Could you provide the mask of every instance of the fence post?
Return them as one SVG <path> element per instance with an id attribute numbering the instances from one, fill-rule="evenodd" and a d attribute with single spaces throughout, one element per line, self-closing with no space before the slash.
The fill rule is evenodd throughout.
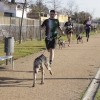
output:
<path id="1" fill-rule="evenodd" d="M 10 22 L 9 31 L 9 35 L 11 35 L 11 15 L 10 17 Z"/>
<path id="2" fill-rule="evenodd" d="M 40 36 L 40 41 L 42 39 L 41 28 L 41 14 L 39 14 L 39 24 Z"/>
<path id="3" fill-rule="evenodd" d="M 27 20 L 26 31 L 26 40 L 28 36 L 28 34 L 27 36 L 28 28 L 28 18 Z"/>

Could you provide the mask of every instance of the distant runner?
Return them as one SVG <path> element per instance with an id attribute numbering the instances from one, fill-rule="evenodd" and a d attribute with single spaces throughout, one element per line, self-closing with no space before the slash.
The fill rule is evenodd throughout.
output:
<path id="1" fill-rule="evenodd" d="M 66 22 L 64 26 L 65 28 L 66 36 L 67 34 L 68 42 L 69 42 L 68 45 L 70 47 L 71 38 L 73 33 L 73 23 L 71 21 L 71 17 L 68 17 L 68 22 Z"/>
<path id="2" fill-rule="evenodd" d="M 87 21 L 86 19 L 84 23 L 86 32 L 87 42 L 88 42 L 91 29 L 91 26 L 92 22 L 90 18 L 90 16 L 88 16 Z"/>

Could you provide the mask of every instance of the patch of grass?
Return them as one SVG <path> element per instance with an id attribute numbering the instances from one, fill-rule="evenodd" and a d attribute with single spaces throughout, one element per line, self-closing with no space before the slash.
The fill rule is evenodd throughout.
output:
<path id="1" fill-rule="evenodd" d="M 67 40 L 67 36 L 65 35 L 60 38 L 60 39 Z M 72 40 L 76 39 L 76 34 L 73 34 L 72 39 Z M 92 35 L 96 34 L 93 30 L 92 32 L 91 30 L 90 35 Z M 85 32 L 81 35 L 84 37 L 86 37 L 86 33 Z M 100 31 L 100 30 L 98 30 L 98 34 Z"/>
<path id="2" fill-rule="evenodd" d="M 15 43 L 15 50 L 14 55 L 15 59 L 17 59 L 21 57 L 23 57 L 27 55 L 29 55 L 41 50 L 41 49 L 45 48 L 45 44 L 44 40 L 39 41 L 37 40 L 29 41 L 31 40 L 27 41 L 23 41 L 20 45 L 19 43 Z"/>
<path id="3" fill-rule="evenodd" d="M 100 88 L 99 88 L 96 95 L 95 100 L 100 100 Z"/>
<path id="4" fill-rule="evenodd" d="M 82 97 L 78 99 L 82 100 L 82 98 L 84 95 L 86 91 L 85 89 L 81 94 L 80 97 Z"/>
<path id="5" fill-rule="evenodd" d="M 40 51 L 41 49 L 45 48 L 45 44 L 44 39 L 40 41 L 36 40 L 34 40 L 30 41 L 32 40 L 26 41 L 22 41 L 22 43 L 20 44 L 17 42 L 14 43 L 14 51 L 13 56 L 14 54 L 14 59 L 19 59 L 17 58 L 23 57 L 28 55 L 33 54 L 36 52 Z M 7 54 L 4 52 L 4 43 L 2 42 L 0 42 L 0 56 L 3 56 Z M 5 61 L 0 61 L 0 65 L 1 64 Z"/>
<path id="6" fill-rule="evenodd" d="M 41 49 L 45 48 L 45 43 L 43 38 L 41 41 L 37 40 L 33 39 L 35 40 L 30 41 L 32 40 L 24 41 L 23 40 L 21 44 L 20 44 L 17 42 L 14 43 L 14 51 L 13 56 L 14 54 L 14 59 L 19 59 L 17 58 L 23 57 L 28 55 L 33 54 L 36 52 L 40 51 Z M 4 42 L 0 42 L 0 56 L 5 55 L 4 50 Z M 67 40 L 67 36 L 65 35 L 60 38 L 66 40 Z M 72 39 L 76 39 L 76 35 L 74 33 Z M 91 31 L 91 35 L 96 33 L 92 32 Z M 84 38 L 85 34 L 85 32 L 83 35 Z M 0 63 L 1 65 L 1 60 Z"/>

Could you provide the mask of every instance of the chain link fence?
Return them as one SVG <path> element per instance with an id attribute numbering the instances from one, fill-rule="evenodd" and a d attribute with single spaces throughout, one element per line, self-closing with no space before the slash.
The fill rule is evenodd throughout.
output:
<path id="1" fill-rule="evenodd" d="M 20 37 L 19 38 L 20 34 L 19 35 L 20 31 L 20 28 L 21 18 L 7 17 L 0 17 L 0 41 L 1 41 L 5 38 L 3 37 L 11 36 L 9 37 L 14 37 L 15 41 L 18 41 Z M 42 33 L 40 35 L 39 23 L 40 25 L 40 20 L 32 19 L 23 19 L 22 32 L 22 40 L 33 39 L 37 39 L 44 38 L 45 36 L 45 32 L 44 30 L 40 32 Z M 77 33 L 81 33 L 85 32 L 85 30 L 84 25 L 75 23 L 73 24 L 74 26 L 76 35 Z M 64 27 L 64 23 L 60 23 L 60 24 L 62 28 Z M 98 24 L 99 30 L 100 28 L 100 24 Z M 93 31 L 93 26 L 92 29 Z"/>

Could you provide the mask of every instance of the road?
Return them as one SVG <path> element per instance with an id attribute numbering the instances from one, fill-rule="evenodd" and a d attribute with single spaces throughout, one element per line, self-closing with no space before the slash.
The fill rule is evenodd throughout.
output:
<path id="1" fill-rule="evenodd" d="M 47 70 L 45 68 L 45 78 L 44 82 L 45 82 L 42 86 L 40 83 L 41 73 L 38 73 L 37 77 L 38 77 L 37 81 L 36 86 L 35 88 L 32 88 L 33 80 L 33 71 L 32 73 L 33 67 L 33 62 L 35 58 L 41 54 L 42 54 L 43 51 L 38 52 L 34 54 L 15 60 L 15 71 L 12 71 L 12 70 L 11 66 L 0 65 L 0 100 L 80 100 L 80 99 L 82 95 L 83 94 L 98 70 L 98 69 L 100 66 L 100 34 L 96 34 L 91 36 L 89 42 L 87 42 L 85 36 L 83 39 L 83 44 L 79 43 L 78 45 L 76 40 L 73 40 L 71 44 L 71 47 L 68 47 L 66 43 L 66 47 L 62 49 L 60 49 L 57 47 L 55 51 L 55 57 L 52 66 L 53 75 L 51 76 Z M 45 55 L 45 56 L 49 57 L 49 54 L 46 50 Z"/>

